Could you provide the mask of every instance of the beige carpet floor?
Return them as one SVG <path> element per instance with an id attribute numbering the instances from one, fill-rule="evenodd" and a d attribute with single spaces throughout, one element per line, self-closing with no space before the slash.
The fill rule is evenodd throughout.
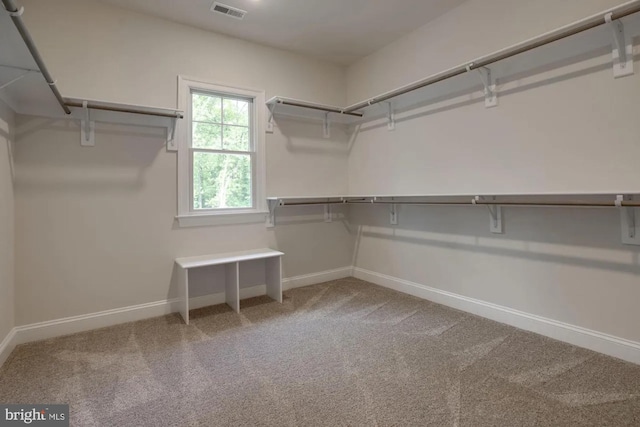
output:
<path id="1" fill-rule="evenodd" d="M 73 426 L 489 426 L 640 426 L 640 367 L 386 289 L 355 279 L 345 279 L 288 291 L 282 305 L 263 297 L 243 301 L 241 315 L 222 305 L 192 311 L 193 325 L 185 326 L 176 314 L 19 346 L 0 370 L 0 402 L 23 403 L 69 403 Z"/>

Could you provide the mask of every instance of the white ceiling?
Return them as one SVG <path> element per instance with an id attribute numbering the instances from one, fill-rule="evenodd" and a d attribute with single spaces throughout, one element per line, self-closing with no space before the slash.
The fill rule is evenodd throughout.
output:
<path id="1" fill-rule="evenodd" d="M 241 21 L 219 14 L 210 12 L 211 0 L 101 0 L 111 4 L 200 28 L 312 56 L 342 64 L 350 64 L 384 46 L 461 4 L 465 0 L 221 0 L 222 3 L 248 11 L 246 17 Z"/>

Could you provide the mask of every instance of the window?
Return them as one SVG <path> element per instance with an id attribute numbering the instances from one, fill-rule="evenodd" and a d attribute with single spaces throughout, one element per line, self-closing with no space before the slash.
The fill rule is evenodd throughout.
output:
<path id="1" fill-rule="evenodd" d="M 264 220 L 265 207 L 264 180 L 264 134 L 262 116 L 264 101 L 263 92 L 217 85 L 181 76 L 179 80 L 179 104 L 185 115 L 178 128 L 178 217 L 181 226 L 232 223 L 258 222 Z"/>

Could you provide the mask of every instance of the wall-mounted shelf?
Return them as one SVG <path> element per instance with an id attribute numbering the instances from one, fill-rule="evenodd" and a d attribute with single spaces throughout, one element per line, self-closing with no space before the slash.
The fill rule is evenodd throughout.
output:
<path id="1" fill-rule="evenodd" d="M 22 114 L 30 114 L 41 115 L 45 113 L 63 115 L 64 111 L 51 89 L 40 68 L 16 27 L 9 12 L 0 8 L 0 68 L 0 98 L 16 112 Z M 6 1 L 2 0 L 6 8 Z M 15 19 L 21 19 L 19 15 Z M 21 10 L 17 8 L 11 10 Z"/>
<path id="2" fill-rule="evenodd" d="M 95 145 L 94 128 L 95 122 L 139 125 L 153 127 L 162 127 L 167 129 L 167 140 L 170 145 L 174 141 L 176 121 L 183 118 L 183 112 L 179 110 L 148 106 L 115 103 L 92 100 L 84 100 L 72 98 L 65 98 L 65 103 L 71 110 L 70 118 L 81 120 L 81 134 L 80 141 L 82 146 L 91 146 Z"/>
<path id="3" fill-rule="evenodd" d="M 467 61 L 457 66 L 432 75 L 415 82 L 346 107 L 328 106 L 311 102 L 275 97 L 266 103 L 275 116 L 282 116 L 320 119 L 326 122 L 347 123 L 358 123 L 387 117 L 389 130 L 393 130 L 395 126 L 395 114 L 452 94 L 471 93 L 476 90 L 483 94 L 485 107 L 497 107 L 500 92 L 495 79 L 506 82 L 519 76 L 574 59 L 582 58 L 589 53 L 600 56 L 606 48 L 610 50 L 614 77 L 623 77 L 634 73 L 632 38 L 640 34 L 640 0 L 633 0 L 616 7 L 487 55 Z"/>
<path id="4" fill-rule="evenodd" d="M 362 121 L 363 113 L 357 112 L 346 113 L 338 107 L 323 104 L 319 104 L 290 98 L 280 97 L 273 97 L 266 102 L 269 113 L 267 123 L 267 132 L 273 132 L 273 121 L 274 117 L 289 117 L 299 119 L 309 119 L 323 122 L 323 134 L 325 138 L 330 138 L 330 123 L 350 124 Z"/>
<path id="5" fill-rule="evenodd" d="M 468 206 L 475 207 L 484 206 L 488 209 L 490 232 L 499 234 L 503 233 L 503 207 L 548 207 L 571 208 L 616 208 L 620 210 L 622 244 L 640 245 L 640 216 L 638 216 L 640 205 L 640 191 L 628 191 L 626 192 L 598 193 L 577 193 L 513 194 L 497 193 L 489 195 L 455 194 L 407 195 L 350 195 L 295 197 L 271 197 L 267 199 L 269 211 L 266 227 L 275 227 L 277 209 L 285 207 L 306 206 L 320 206 L 324 208 L 326 222 L 332 222 L 331 205 L 389 205 L 390 225 L 398 225 L 398 205 L 430 206 Z"/>
<path id="6" fill-rule="evenodd" d="M 357 112 L 345 113 L 343 109 L 339 107 L 322 104 L 313 103 L 296 99 L 281 97 L 273 97 L 266 102 L 267 107 L 274 115 L 298 117 L 304 117 L 321 120 L 324 120 L 326 114 L 336 114 L 331 116 L 332 120 L 341 123 L 351 123 L 363 117 L 363 113 Z"/>
<path id="7" fill-rule="evenodd" d="M 81 120 L 81 144 L 85 146 L 93 146 L 95 142 L 94 134 L 95 122 L 126 124 L 167 128 L 167 143 L 172 144 L 177 120 L 183 118 L 181 110 L 72 98 L 63 98 L 57 88 L 55 81 L 48 71 L 22 19 L 25 10 L 12 0 L 2 0 L 5 11 L 0 10 L 0 86 L 0 98 L 10 106 L 16 113 L 48 117 Z"/>

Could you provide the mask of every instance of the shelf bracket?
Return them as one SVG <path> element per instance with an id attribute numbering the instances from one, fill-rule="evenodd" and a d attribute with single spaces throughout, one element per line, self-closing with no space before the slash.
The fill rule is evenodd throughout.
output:
<path id="1" fill-rule="evenodd" d="M 271 199 L 267 200 L 268 204 L 268 208 L 269 212 L 266 221 L 266 227 L 269 228 L 274 228 L 276 225 L 276 208 L 282 204 L 281 200 L 277 199 Z"/>
<path id="2" fill-rule="evenodd" d="M 393 108 L 391 102 L 387 102 L 387 128 L 390 132 L 391 131 L 395 130 L 395 116 Z"/>
<path id="3" fill-rule="evenodd" d="M 488 209 L 490 216 L 490 232 L 496 234 L 503 234 L 504 230 L 503 228 L 502 213 L 502 206 L 497 205 L 484 204 Z M 471 203 L 475 205 L 480 204 L 485 200 L 484 197 L 479 196 L 475 196 Z"/>
<path id="4" fill-rule="evenodd" d="M 95 146 L 95 122 L 90 120 L 90 113 L 87 101 L 83 101 L 82 105 L 83 111 L 83 118 L 81 121 L 81 146 L 91 147 Z"/>
<path id="5" fill-rule="evenodd" d="M 490 215 L 490 229 L 491 233 L 498 234 L 503 234 L 502 217 L 502 210 L 501 206 L 496 205 L 492 206 L 491 205 L 487 205 Z"/>
<path id="6" fill-rule="evenodd" d="M 390 224 L 393 225 L 398 225 L 398 219 L 397 204 L 391 204 L 390 207 Z"/>
<path id="7" fill-rule="evenodd" d="M 277 104 L 271 104 L 273 105 L 268 105 L 268 110 L 269 110 L 268 114 L 268 118 L 266 126 L 266 132 L 269 133 L 273 133 L 274 131 L 274 126 L 273 122 L 276 105 Z"/>
<path id="8" fill-rule="evenodd" d="M 484 88 L 485 102 L 485 107 L 487 108 L 494 107 L 498 105 L 496 86 L 492 78 L 491 70 L 486 67 L 475 68 L 478 72 L 482 83 Z M 472 71 L 473 63 L 466 66 L 468 72 Z"/>
<path id="9" fill-rule="evenodd" d="M 177 117 L 173 118 L 172 118 L 170 123 L 168 127 L 167 128 L 167 143 L 169 144 L 169 148 L 172 148 L 177 149 L 175 142 L 175 137 L 177 122 Z"/>
<path id="10" fill-rule="evenodd" d="M 332 210 L 331 205 L 327 204 L 325 205 L 324 206 L 324 222 L 327 223 L 331 223 L 333 219 Z"/>
<path id="11" fill-rule="evenodd" d="M 631 75 L 634 73 L 633 55 L 633 46 L 630 34 L 624 32 L 624 27 L 621 21 L 612 19 L 612 13 L 605 14 L 605 20 L 610 26 L 613 36 L 613 48 L 612 52 L 614 77 L 616 78 Z"/>
<path id="12" fill-rule="evenodd" d="M 331 129 L 329 117 L 329 113 L 327 112 L 326 112 L 324 117 L 323 126 L 323 138 L 328 139 L 331 137 L 330 131 Z"/>
<path id="13" fill-rule="evenodd" d="M 635 208 L 629 206 L 625 207 L 622 202 L 632 200 L 631 196 L 626 197 L 623 195 L 618 195 L 615 201 L 615 205 L 621 209 L 620 216 L 621 214 L 621 236 L 623 244 L 634 245 L 640 245 L 640 233 L 638 233 L 637 225 Z"/>

